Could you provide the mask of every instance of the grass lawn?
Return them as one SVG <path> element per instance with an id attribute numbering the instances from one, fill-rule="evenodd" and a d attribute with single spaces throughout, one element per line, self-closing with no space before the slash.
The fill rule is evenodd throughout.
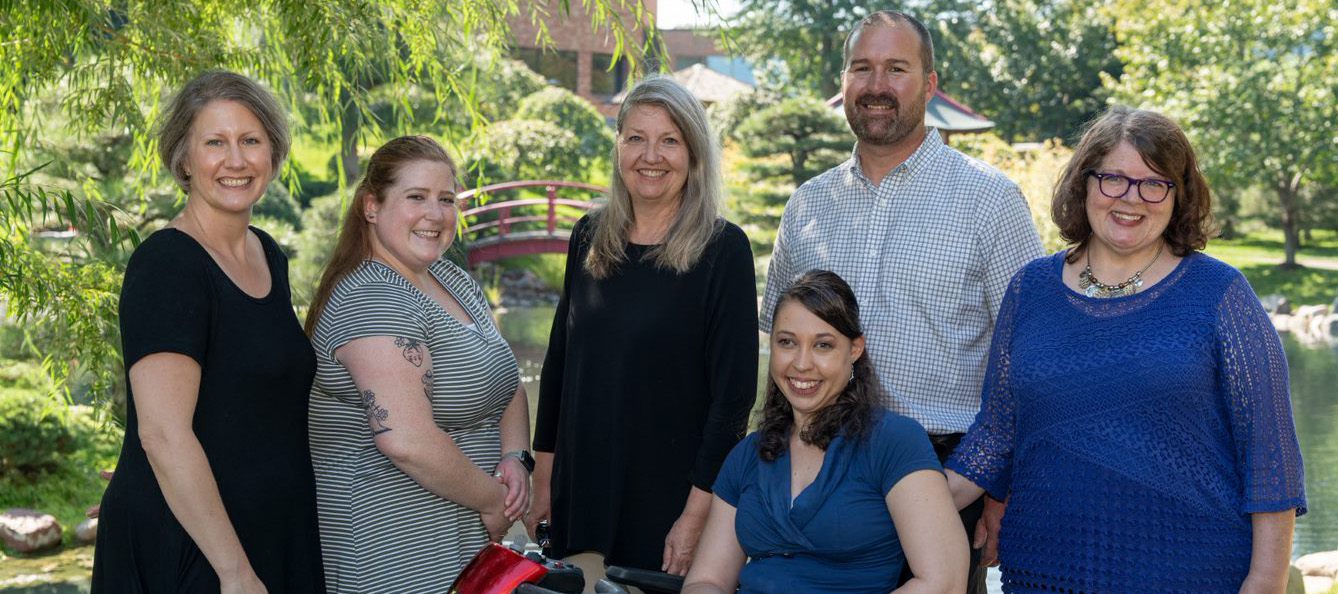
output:
<path id="1" fill-rule="evenodd" d="M 1280 231 L 1268 231 L 1247 234 L 1242 237 L 1228 241 L 1218 239 L 1210 241 L 1205 252 L 1234 266 L 1243 272 L 1258 295 L 1281 294 L 1295 305 L 1316 304 L 1331 304 L 1338 296 L 1338 232 L 1317 230 L 1309 242 L 1304 241 L 1296 259 L 1303 267 L 1296 270 L 1282 270 L 1278 266 L 1284 259 L 1283 239 Z"/>

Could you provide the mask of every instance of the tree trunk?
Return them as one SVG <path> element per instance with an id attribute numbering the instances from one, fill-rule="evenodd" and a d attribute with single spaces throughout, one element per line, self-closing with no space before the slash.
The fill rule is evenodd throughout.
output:
<path id="1" fill-rule="evenodd" d="M 807 155 L 804 151 L 798 150 L 791 152 L 792 170 L 791 168 L 792 183 L 796 189 L 804 182 L 803 178 L 806 165 Z"/>
<path id="2" fill-rule="evenodd" d="M 360 178 L 360 171 L 358 151 L 358 134 L 361 122 L 361 113 L 356 104 L 349 96 L 347 90 L 341 90 L 340 97 L 343 110 L 341 121 L 341 140 L 339 157 L 343 170 L 345 184 L 351 188 Z"/>
<path id="3" fill-rule="evenodd" d="M 827 68 L 823 76 L 821 90 L 822 94 L 820 98 L 824 101 L 833 96 L 840 91 L 840 87 L 832 77 L 833 72 L 839 73 L 844 66 L 840 61 L 839 55 L 834 60 L 837 64 L 836 69 Z M 833 61 L 833 44 L 835 40 L 834 34 L 819 35 L 820 40 L 819 44 L 818 53 L 820 61 Z"/>
<path id="4" fill-rule="evenodd" d="M 1296 255 L 1299 245 L 1297 190 L 1294 183 L 1279 184 L 1276 188 L 1280 204 L 1282 208 L 1281 217 L 1284 235 L 1285 260 L 1280 266 L 1283 270 L 1288 270 L 1300 268 L 1296 261 Z"/>

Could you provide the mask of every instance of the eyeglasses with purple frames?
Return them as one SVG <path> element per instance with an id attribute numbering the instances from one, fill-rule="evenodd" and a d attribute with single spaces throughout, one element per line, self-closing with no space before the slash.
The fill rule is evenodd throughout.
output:
<path id="1" fill-rule="evenodd" d="M 1098 186 L 1102 194 L 1113 199 L 1121 199 L 1126 196 L 1131 187 L 1137 186 L 1137 193 L 1140 199 L 1148 203 L 1159 203 L 1165 200 L 1176 185 L 1173 181 L 1154 178 L 1134 178 L 1120 174 L 1099 172 L 1090 169 L 1085 171 L 1085 175 L 1095 178 L 1098 182 Z"/>

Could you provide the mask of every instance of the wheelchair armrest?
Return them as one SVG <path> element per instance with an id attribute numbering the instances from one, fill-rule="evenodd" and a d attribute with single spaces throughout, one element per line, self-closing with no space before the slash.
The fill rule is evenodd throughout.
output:
<path id="1" fill-rule="evenodd" d="M 684 577 L 663 572 L 617 566 L 607 566 L 606 572 L 607 577 L 614 582 L 626 585 L 636 586 L 649 594 L 676 594 L 681 591 L 684 583 Z"/>

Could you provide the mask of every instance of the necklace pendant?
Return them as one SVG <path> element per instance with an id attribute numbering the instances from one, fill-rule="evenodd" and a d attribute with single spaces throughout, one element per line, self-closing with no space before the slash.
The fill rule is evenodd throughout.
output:
<path id="1" fill-rule="evenodd" d="M 1089 297 L 1097 297 L 1100 290 L 1096 285 L 1090 285 L 1086 287 L 1085 294 Z"/>

